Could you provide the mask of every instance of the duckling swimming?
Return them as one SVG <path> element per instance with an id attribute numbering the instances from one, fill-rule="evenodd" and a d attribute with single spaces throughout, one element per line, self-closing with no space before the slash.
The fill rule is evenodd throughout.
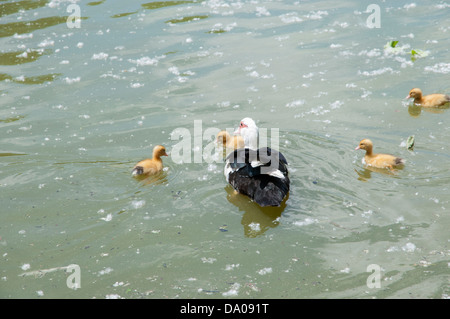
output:
<path id="1" fill-rule="evenodd" d="M 409 95 L 405 98 L 407 99 L 414 98 L 414 104 L 419 105 L 423 107 L 437 107 L 442 106 L 448 103 L 450 103 L 450 96 L 443 94 L 430 94 L 422 97 L 422 93 L 421 89 L 417 88 L 413 88 L 409 93 Z"/>
<path id="2" fill-rule="evenodd" d="M 366 152 L 363 160 L 366 165 L 378 168 L 385 168 L 392 169 L 395 167 L 400 166 L 405 164 L 405 160 L 399 157 L 387 154 L 373 154 L 373 142 L 369 139 L 363 139 L 355 149 L 356 150 L 365 150 Z"/>
<path id="3" fill-rule="evenodd" d="M 217 134 L 217 142 L 221 144 L 227 148 L 236 150 L 237 149 L 242 148 L 245 146 L 243 137 L 239 135 L 236 135 L 232 136 L 226 131 L 222 131 Z"/>
<path id="4" fill-rule="evenodd" d="M 168 156 L 165 147 L 161 145 L 156 145 L 153 150 L 153 158 L 143 160 L 137 163 L 134 167 L 132 171 L 132 176 L 146 175 L 150 175 L 155 174 L 159 172 L 163 169 L 163 165 L 162 161 L 161 156 Z"/>

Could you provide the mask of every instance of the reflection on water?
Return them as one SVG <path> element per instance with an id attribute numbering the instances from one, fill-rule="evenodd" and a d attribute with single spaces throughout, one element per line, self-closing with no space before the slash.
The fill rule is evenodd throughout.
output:
<path id="1" fill-rule="evenodd" d="M 138 12 L 136 11 L 132 12 L 130 12 L 118 14 L 112 15 L 111 18 L 120 18 L 125 17 L 130 15 L 135 14 Z"/>
<path id="2" fill-rule="evenodd" d="M 9 123 L 13 122 L 18 121 L 24 118 L 24 116 L 13 116 L 15 117 L 10 117 L 3 119 L 0 118 L 0 123 Z M 1 77 L 1 73 L 0 75 Z"/>
<path id="3" fill-rule="evenodd" d="M 7 74 L 4 74 L 0 73 L 0 82 L 3 81 L 9 81 L 20 84 L 28 84 L 26 85 L 41 84 L 52 81 L 56 78 L 62 74 L 55 74 L 57 73 L 37 76 L 22 76 L 14 77 Z"/>
<path id="4" fill-rule="evenodd" d="M 144 9 L 149 9 L 151 10 L 163 8 L 167 7 L 180 5 L 185 4 L 189 4 L 197 2 L 188 0 L 186 1 L 158 1 L 142 4 L 142 7 L 146 8 Z"/>
<path id="5" fill-rule="evenodd" d="M 283 201 L 280 207 L 262 207 L 252 201 L 247 196 L 237 193 L 229 184 L 224 188 L 227 193 L 227 200 L 239 209 L 239 211 L 244 211 L 241 222 L 244 228 L 244 235 L 247 237 L 257 237 L 265 233 L 268 229 L 277 227 L 279 224 L 279 219 L 286 207 L 286 202 L 289 197 L 289 193 Z"/>
<path id="6" fill-rule="evenodd" d="M 96 6 L 101 4 L 105 2 L 107 0 L 101 0 L 99 1 L 95 1 L 87 3 L 87 5 L 92 6 Z"/>
<path id="7" fill-rule="evenodd" d="M 66 23 L 68 17 L 66 16 L 60 17 L 62 16 L 54 16 L 50 17 L 41 18 L 36 20 L 30 21 L 12 22 L 0 25 L 0 37 L 6 37 L 11 36 L 16 34 L 20 34 L 29 33 L 37 30 L 46 28 L 60 24 Z M 86 19 L 83 16 L 82 19 Z"/>
<path id="8" fill-rule="evenodd" d="M 15 153 L 5 152 L 1 152 L 0 155 L 0 157 L 9 156 L 17 156 L 26 155 L 28 154 L 20 153 Z"/>
<path id="9" fill-rule="evenodd" d="M 39 8 L 45 6 L 48 2 L 48 0 L 38 0 L 34 1 L 26 0 L 22 0 L 24 1 L 11 2 L 1 3 L 0 6 L 0 17 L 16 13 L 22 10 L 30 10 Z"/>
<path id="10" fill-rule="evenodd" d="M 143 184 L 142 185 L 148 186 L 146 185 L 156 185 L 167 184 L 168 182 L 168 175 L 167 171 L 163 170 L 156 174 L 150 175 L 140 175 L 134 176 L 134 180 L 135 179 Z"/>
<path id="11" fill-rule="evenodd" d="M 371 178 L 371 175 L 373 172 L 391 176 L 395 176 L 398 174 L 397 169 L 402 169 L 402 167 L 399 167 L 391 170 L 386 168 L 379 168 L 366 165 L 363 170 L 355 170 L 358 176 L 358 180 L 365 181 L 366 181 Z"/>
<path id="12" fill-rule="evenodd" d="M 31 38 L 34 31 L 43 29 L 67 22 L 67 16 L 51 16 L 29 21 L 9 22 L 0 25 L 0 38 L 13 36 L 20 40 L 20 35 L 29 33 Z M 0 52 L 0 65 L 12 66 L 35 62 L 43 56 L 53 54 L 53 50 L 41 48 L 37 49 L 29 49 L 18 51 Z M 13 76 L 6 73 L 0 73 L 0 81 L 11 82 L 21 84 L 31 85 L 42 84 L 53 81 L 61 74 L 59 73 L 54 73 L 34 76 L 26 75 Z M 45 7 L 48 1 L 19 1 L 17 2 L 9 2 L 0 4 L 0 16 L 4 16 L 36 9 L 41 7 Z M 86 20 L 86 17 L 81 18 Z"/>
<path id="13" fill-rule="evenodd" d="M 414 104 L 410 104 L 408 107 L 408 112 L 412 117 L 416 117 L 420 116 L 422 109 L 422 107 Z"/>
<path id="14" fill-rule="evenodd" d="M 429 113 L 436 114 L 441 114 L 445 112 L 445 110 L 449 109 L 450 107 L 450 103 L 437 107 L 423 107 L 419 105 L 413 103 L 409 105 L 408 106 L 408 113 L 413 117 L 419 117 L 421 114 L 422 110 Z"/>
<path id="15" fill-rule="evenodd" d="M 44 55 L 52 54 L 52 50 L 46 49 L 41 49 L 39 50 L 14 51 L 10 52 L 0 53 L 0 65 L 17 65 L 32 62 Z"/>
<path id="16" fill-rule="evenodd" d="M 208 15 L 196 15 L 192 16 L 186 16 L 181 18 L 171 19 L 166 21 L 166 23 L 173 23 L 171 24 L 182 23 L 187 22 L 200 20 L 205 19 L 209 17 Z"/>

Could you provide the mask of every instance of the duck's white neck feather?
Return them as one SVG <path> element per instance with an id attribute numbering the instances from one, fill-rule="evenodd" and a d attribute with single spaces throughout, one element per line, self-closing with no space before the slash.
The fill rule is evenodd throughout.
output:
<path id="1" fill-rule="evenodd" d="M 243 130 L 245 134 L 243 136 L 245 147 L 256 150 L 258 147 L 258 129 L 248 128 L 247 128 Z"/>
<path id="2" fill-rule="evenodd" d="M 242 127 L 240 127 L 239 131 L 244 140 L 245 147 L 248 148 L 256 150 L 258 147 L 258 128 L 255 123 L 251 118 L 244 118 L 241 122 L 246 126 Z"/>

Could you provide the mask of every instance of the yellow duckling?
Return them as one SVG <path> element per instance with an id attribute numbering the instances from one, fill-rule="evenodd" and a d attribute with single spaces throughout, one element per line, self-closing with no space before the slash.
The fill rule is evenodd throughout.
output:
<path id="1" fill-rule="evenodd" d="M 422 91 L 418 88 L 413 88 L 409 93 L 409 95 L 405 99 L 414 98 L 414 104 L 419 105 L 423 107 L 437 107 L 442 106 L 448 103 L 450 103 L 450 96 L 443 94 L 438 93 L 434 94 L 430 94 L 425 96 L 422 96 Z"/>
<path id="2" fill-rule="evenodd" d="M 378 168 L 387 168 L 392 169 L 397 166 L 403 165 L 406 161 L 403 159 L 392 155 L 386 154 L 373 154 L 373 144 L 371 140 L 367 139 L 363 139 L 355 149 L 356 150 L 365 150 L 366 152 L 364 157 L 364 161 L 366 165 Z"/>
<path id="3" fill-rule="evenodd" d="M 243 137 L 239 135 L 236 135 L 232 136 L 226 131 L 222 131 L 217 134 L 217 142 L 230 149 L 237 149 L 242 148 L 245 146 Z"/>
<path id="4" fill-rule="evenodd" d="M 146 175 L 150 175 L 155 174 L 159 172 L 163 169 L 163 165 L 162 161 L 161 156 L 168 156 L 165 147 L 161 145 L 156 145 L 153 150 L 153 158 L 143 160 L 137 163 L 134 167 L 132 171 L 132 176 Z"/>

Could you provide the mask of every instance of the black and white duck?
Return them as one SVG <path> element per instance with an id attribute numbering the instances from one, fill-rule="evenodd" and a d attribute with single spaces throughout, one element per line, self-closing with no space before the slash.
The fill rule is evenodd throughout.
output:
<path id="1" fill-rule="evenodd" d="M 274 150 L 269 147 L 258 148 L 258 128 L 255 123 L 251 118 L 244 118 L 241 122 L 237 132 L 243 137 L 245 146 L 235 150 L 227 156 L 224 172 L 227 182 L 239 193 L 247 196 L 262 207 L 269 206 L 280 206 L 288 193 L 290 188 L 290 181 L 288 176 L 287 161 L 285 157 L 278 151 Z"/>

